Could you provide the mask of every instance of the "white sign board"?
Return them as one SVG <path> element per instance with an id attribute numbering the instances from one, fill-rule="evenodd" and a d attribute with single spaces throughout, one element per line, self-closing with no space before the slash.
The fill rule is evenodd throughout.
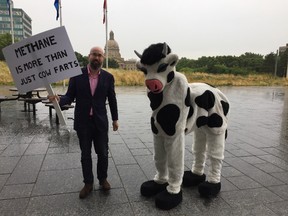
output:
<path id="1" fill-rule="evenodd" d="M 64 26 L 62 26 L 36 35 L 23 40 L 19 42 L 6 47 L 3 49 L 3 53 L 17 88 L 20 93 L 24 93 L 40 87 L 44 87 L 48 84 L 78 75 L 82 73 L 77 59 Z"/>

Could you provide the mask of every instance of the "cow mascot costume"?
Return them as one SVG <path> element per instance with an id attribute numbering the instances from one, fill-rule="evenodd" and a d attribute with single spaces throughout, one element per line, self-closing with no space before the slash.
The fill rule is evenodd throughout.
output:
<path id="1" fill-rule="evenodd" d="M 216 88 L 203 83 L 189 83 L 184 75 L 176 71 L 176 65 L 178 61 L 178 56 L 172 53 L 170 48 L 165 42 L 151 45 L 145 49 L 142 55 L 135 51 L 136 55 L 141 59 L 136 64 L 137 68 L 143 72 L 145 76 L 145 82 L 152 112 L 151 121 L 151 128 L 153 133 L 154 149 L 154 158 L 156 170 L 156 174 L 153 180 L 145 181 L 141 186 L 141 194 L 147 197 L 156 196 L 155 201 L 156 207 L 166 210 L 176 207 L 182 200 L 182 195 L 181 184 L 185 187 L 198 186 L 198 190 L 201 196 L 208 197 L 214 196 L 218 194 L 221 188 L 221 184 L 220 179 L 221 175 L 222 163 L 224 156 L 225 139 L 227 134 L 227 117 L 229 110 L 229 104 L 228 100 L 222 92 Z M 184 172 L 184 161 L 185 135 L 193 131 L 194 133 L 194 141 L 192 147 L 193 161 L 191 170 Z M 210 162 L 207 180 L 204 171 L 206 157 L 209 157 Z"/>

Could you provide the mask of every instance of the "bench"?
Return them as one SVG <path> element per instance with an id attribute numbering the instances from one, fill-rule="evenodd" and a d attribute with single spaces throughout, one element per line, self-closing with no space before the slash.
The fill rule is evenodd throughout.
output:
<path id="1" fill-rule="evenodd" d="M 47 90 L 44 88 L 37 88 L 32 90 L 25 93 L 20 93 L 16 87 L 13 87 L 9 89 L 10 91 L 15 92 L 13 95 L 14 96 L 16 96 L 19 101 L 23 101 L 24 103 L 24 112 L 26 112 L 27 110 L 27 103 L 28 105 L 28 111 L 31 111 L 30 110 L 30 103 L 33 107 L 33 113 L 35 116 L 36 112 L 36 108 L 35 107 L 36 103 L 40 102 L 45 99 L 47 98 L 41 97 L 40 92 L 43 92 Z"/>
<path id="2" fill-rule="evenodd" d="M 49 117 L 52 118 L 52 109 L 54 109 L 54 107 L 53 103 L 45 101 L 42 102 L 45 103 L 45 106 L 49 107 Z M 61 111 L 67 110 L 71 108 L 74 108 L 74 105 L 65 105 L 60 107 Z M 59 119 L 57 113 L 56 114 L 56 124 L 59 124 Z"/>
<path id="3" fill-rule="evenodd" d="M 30 107 L 29 105 L 30 103 L 33 107 L 33 115 L 36 115 L 36 104 L 40 102 L 43 102 L 41 101 L 47 98 L 35 98 L 31 97 L 33 98 L 19 98 L 18 101 L 23 101 L 24 103 L 24 109 L 26 112 L 26 102 L 28 105 L 28 111 L 30 111 Z"/>

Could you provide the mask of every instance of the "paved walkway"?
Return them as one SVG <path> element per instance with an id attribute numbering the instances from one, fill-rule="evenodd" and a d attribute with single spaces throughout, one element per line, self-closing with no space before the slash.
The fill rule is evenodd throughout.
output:
<path id="1" fill-rule="evenodd" d="M 154 199 L 141 197 L 139 190 L 142 183 L 154 176 L 155 171 L 152 154 L 153 150 L 152 136 L 150 130 L 150 111 L 149 102 L 146 96 L 144 87 L 135 87 L 123 88 L 117 87 L 117 91 L 119 108 L 120 128 L 118 132 L 110 132 L 110 146 L 109 179 L 113 189 L 107 194 L 100 191 L 97 183 L 91 196 L 84 200 L 78 198 L 79 190 L 83 187 L 78 141 L 75 133 L 72 129 L 73 120 L 67 119 L 68 126 L 64 128 L 55 124 L 55 115 L 49 120 L 48 108 L 38 102 L 36 117 L 31 113 L 23 112 L 23 103 L 16 101 L 3 102 L 0 120 L 0 216 L 23 215 L 110 215 L 145 215 L 241 215 L 288 215 L 288 90 L 280 87 L 222 87 L 223 92 L 229 97 L 232 107 L 222 175 L 222 190 L 216 198 L 209 200 L 200 198 L 196 188 L 183 188 L 183 202 L 177 207 L 169 211 L 157 210 L 154 205 Z M 185 160 L 187 170 L 191 165 L 191 147 L 192 135 L 188 135 L 186 141 L 186 155 Z M 66 117 L 73 117 L 73 110 L 69 110 L 64 112 Z"/>

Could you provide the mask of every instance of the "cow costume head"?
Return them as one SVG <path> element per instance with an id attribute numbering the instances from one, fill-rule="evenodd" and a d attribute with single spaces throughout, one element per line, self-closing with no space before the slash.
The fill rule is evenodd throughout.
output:
<path id="1" fill-rule="evenodd" d="M 171 53 L 170 47 L 165 43 L 157 43 L 159 44 L 154 44 L 145 49 L 142 55 L 135 51 L 136 54 L 141 60 L 136 63 L 136 67 L 144 73 L 146 79 L 145 83 L 147 87 L 151 92 L 156 94 L 162 92 L 166 85 L 167 84 L 173 81 L 175 75 L 176 65 L 178 61 L 178 55 Z"/>
<path id="2" fill-rule="evenodd" d="M 156 170 L 156 174 L 153 180 L 146 181 L 141 186 L 141 194 L 148 197 L 156 195 L 155 200 L 156 206 L 165 210 L 170 209 L 178 205 L 182 200 L 182 186 L 198 186 L 198 190 L 201 195 L 205 197 L 214 196 L 218 194 L 221 188 L 220 178 L 221 176 L 222 162 L 224 158 L 225 135 L 226 133 L 229 109 L 229 102 L 225 95 L 218 89 L 212 86 L 202 83 L 189 83 L 184 75 L 176 71 L 176 65 L 178 61 L 178 56 L 172 53 L 170 47 L 165 43 L 158 43 L 151 45 L 145 49 L 142 55 L 135 51 L 136 55 L 141 59 L 136 64 L 137 68 L 143 72 L 145 76 L 145 83 L 147 87 L 152 111 L 151 122 L 151 129 L 153 133 L 154 151 L 154 158 Z M 193 160 L 191 170 L 184 171 L 184 162 L 185 134 L 194 132 L 194 142 L 192 145 L 192 150 Z M 210 161 L 209 170 L 207 180 L 204 172 L 206 156 Z"/>

